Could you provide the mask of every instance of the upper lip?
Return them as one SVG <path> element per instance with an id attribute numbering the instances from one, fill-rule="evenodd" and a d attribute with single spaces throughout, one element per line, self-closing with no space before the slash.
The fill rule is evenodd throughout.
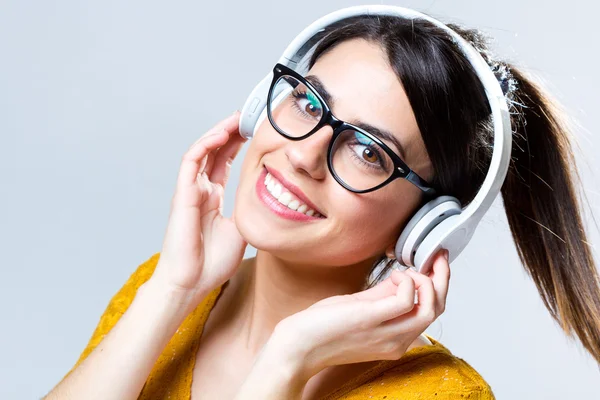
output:
<path id="1" fill-rule="evenodd" d="M 289 181 L 278 171 L 272 168 L 265 165 L 266 170 L 274 177 L 292 194 L 308 206 L 320 214 L 325 218 L 325 214 L 314 205 L 299 187 Z"/>

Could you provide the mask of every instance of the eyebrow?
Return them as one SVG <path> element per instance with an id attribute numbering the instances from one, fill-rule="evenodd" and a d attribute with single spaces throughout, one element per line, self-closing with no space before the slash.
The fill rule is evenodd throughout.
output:
<path id="1" fill-rule="evenodd" d="M 399 151 L 404 162 L 406 158 L 406 153 L 404 148 L 398 139 L 390 132 L 367 123 L 360 120 L 354 120 L 350 121 L 347 121 L 374 135 L 383 140 L 386 140 L 393 143 Z M 316 88 L 318 92 L 323 98 L 327 104 L 332 108 L 335 103 L 335 98 L 329 93 L 320 79 L 314 75 L 309 75 L 304 78 L 311 83 Z"/>

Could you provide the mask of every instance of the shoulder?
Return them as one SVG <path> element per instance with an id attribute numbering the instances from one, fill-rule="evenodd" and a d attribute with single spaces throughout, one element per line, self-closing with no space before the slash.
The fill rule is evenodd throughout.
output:
<path id="1" fill-rule="evenodd" d="M 96 347 L 116 324 L 129 307 L 136 295 L 138 288 L 152 276 L 159 259 L 160 253 L 157 252 L 141 263 L 137 267 L 122 286 L 111 298 L 103 313 L 100 317 L 96 327 L 86 346 L 71 369 L 63 378 L 63 379 L 75 370 L 83 361 Z"/>
<path id="2" fill-rule="evenodd" d="M 118 291 L 112 296 L 101 318 L 101 324 L 104 322 L 111 327 L 119 316 L 125 313 L 135 297 L 140 286 L 146 282 L 152 275 L 155 269 L 161 253 L 157 252 L 138 265 Z M 109 321 L 102 321 L 108 317 Z"/>
<path id="3" fill-rule="evenodd" d="M 106 311 L 119 314 L 123 314 L 130 305 L 135 297 L 140 286 L 150 279 L 155 269 L 161 253 L 157 252 L 141 263 L 137 267 L 130 275 L 122 286 L 112 297 L 109 303 Z"/>
<path id="4" fill-rule="evenodd" d="M 96 327 L 87 345 L 76 364 L 82 362 L 112 328 L 126 311 L 133 301 L 140 286 L 148 280 L 152 276 L 159 259 L 160 253 L 157 252 L 141 263 L 137 267 L 118 291 L 113 295 L 100 318 Z"/>
<path id="5" fill-rule="evenodd" d="M 401 359 L 390 362 L 391 366 L 340 398 L 345 399 L 382 398 L 386 396 L 389 400 L 399 398 L 406 400 L 415 399 L 465 399 L 496 400 L 490 386 L 482 376 L 469 363 L 453 354 L 439 342 L 428 336 L 434 345 L 415 348 L 406 353 Z"/>

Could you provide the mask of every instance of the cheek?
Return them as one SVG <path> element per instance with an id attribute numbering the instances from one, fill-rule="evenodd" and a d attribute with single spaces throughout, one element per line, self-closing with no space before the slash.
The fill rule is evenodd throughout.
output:
<path id="1" fill-rule="evenodd" d="M 249 176 L 255 177 L 258 170 L 259 165 L 261 164 L 263 155 L 272 150 L 274 146 L 268 138 L 269 134 L 258 134 L 250 140 L 241 166 L 240 179 L 239 185 L 246 185 Z"/>
<path id="2" fill-rule="evenodd" d="M 374 194 L 370 199 L 359 199 L 351 198 L 339 202 L 345 205 L 336 211 L 336 219 L 339 223 L 339 236 L 348 240 L 349 244 L 360 248 L 367 253 L 380 250 L 390 244 L 392 240 L 396 240 L 406 222 L 410 216 L 416 200 L 409 192 L 395 191 L 388 191 L 392 196 L 381 193 L 382 196 Z"/>
<path id="3" fill-rule="evenodd" d="M 259 160 L 264 154 L 275 151 L 283 146 L 288 141 L 270 126 L 269 121 L 263 121 L 259 129 L 255 133 L 254 137 L 250 140 L 246 157 L 252 160 Z"/>
<path id="4" fill-rule="evenodd" d="M 345 237 L 351 240 L 356 246 L 372 248 L 385 245 L 388 237 L 392 234 L 397 224 L 396 218 L 386 207 L 379 205 L 352 204 L 351 202 L 344 202 L 345 206 L 340 208 L 336 215 L 336 219 L 340 222 L 343 227 Z"/>

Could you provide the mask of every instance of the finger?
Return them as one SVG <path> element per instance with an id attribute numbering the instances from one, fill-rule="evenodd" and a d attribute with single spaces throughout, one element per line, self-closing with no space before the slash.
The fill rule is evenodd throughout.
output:
<path id="1" fill-rule="evenodd" d="M 358 300 L 376 300 L 381 299 L 388 296 L 395 295 L 397 286 L 392 280 L 391 276 L 390 276 L 373 287 L 363 291 L 356 293 L 352 294 L 351 296 Z"/>
<path id="2" fill-rule="evenodd" d="M 398 285 L 401 279 L 403 279 L 403 276 L 408 276 L 412 279 L 411 275 L 406 273 L 406 271 L 410 269 L 410 268 L 405 271 L 396 270 L 394 275 L 392 275 L 392 279 L 393 279 L 395 284 Z M 413 292 L 413 303 L 415 303 L 416 292 L 416 282 L 415 285 L 415 289 Z"/>
<path id="3" fill-rule="evenodd" d="M 236 143 L 240 141 L 244 142 L 248 139 L 241 137 L 239 129 L 239 112 L 237 111 L 230 117 L 233 117 L 233 123 L 229 123 L 225 122 L 222 126 L 222 130 L 218 133 L 223 135 L 223 131 L 227 134 L 228 138 L 227 142 L 221 147 L 210 152 L 206 157 L 206 165 L 204 169 L 212 182 L 213 169 L 215 168 L 215 164 L 219 165 L 222 161 L 217 160 L 218 154 L 226 148 L 230 147 L 229 143 L 233 141 Z M 230 172 L 226 166 L 226 173 Z M 220 186 L 225 186 L 224 181 Z"/>
<path id="4" fill-rule="evenodd" d="M 225 118 L 208 130 L 206 135 L 210 135 L 214 133 L 218 133 L 224 129 L 227 131 L 231 131 L 235 130 L 237 131 L 239 124 L 239 120 L 241 113 L 237 110 L 230 115 Z"/>
<path id="5" fill-rule="evenodd" d="M 405 272 L 414 279 L 416 291 L 417 289 L 418 302 L 415 306 L 414 312 L 415 316 L 428 320 L 437 318 L 436 292 L 432 280 L 428 277 L 409 268 Z"/>
<path id="6" fill-rule="evenodd" d="M 334 305 L 338 303 L 347 302 L 351 295 L 338 295 L 330 297 L 318 301 L 318 302 L 314 303 L 310 306 L 307 308 L 311 308 Z"/>
<path id="7" fill-rule="evenodd" d="M 209 176 L 211 181 L 216 184 L 220 184 L 224 188 L 228 180 L 232 163 L 247 139 L 244 138 L 240 135 L 235 133 L 225 145 L 220 148 L 215 156 L 214 163 Z"/>
<path id="8" fill-rule="evenodd" d="M 430 272 L 429 276 L 433 282 L 434 287 L 436 292 L 437 310 L 440 314 L 445 310 L 451 273 L 448 261 L 444 255 L 448 250 L 444 249 L 438 253 L 436 259 L 434 260 L 432 272 Z"/>
<path id="9" fill-rule="evenodd" d="M 207 164 L 204 170 L 211 179 L 212 181 L 212 175 L 215 165 L 220 164 L 217 160 L 219 153 L 227 148 L 231 147 L 229 143 L 232 141 L 237 142 L 241 141 L 243 144 L 247 139 L 243 138 L 239 133 L 239 116 L 236 111 L 236 114 L 232 115 L 233 120 L 225 123 L 222 127 L 226 134 L 228 138 L 227 142 L 221 147 L 210 153 L 209 152 Z M 223 134 L 222 130 L 219 134 Z"/>
<path id="10" fill-rule="evenodd" d="M 207 162 L 207 155 L 224 144 L 228 138 L 223 131 L 219 133 L 209 135 L 204 137 L 188 150 L 183 156 L 177 180 L 177 184 L 178 190 L 194 184 L 197 178 L 197 175 L 202 173 L 205 170 Z"/>
<path id="11" fill-rule="evenodd" d="M 392 274 L 392 283 L 396 280 L 397 284 L 396 291 L 395 293 L 382 299 L 375 301 L 375 309 L 373 313 L 373 317 L 376 321 L 375 322 L 379 324 L 383 322 L 407 313 L 411 311 L 415 306 L 414 302 L 415 290 L 415 281 L 409 276 L 397 270 L 398 274 Z"/>
<path id="12" fill-rule="evenodd" d="M 198 174 L 203 172 L 207 166 L 207 162 L 213 163 L 207 156 L 210 152 L 214 151 L 226 143 L 229 137 L 230 132 L 237 129 L 239 122 L 239 113 L 237 112 L 220 122 L 194 143 L 183 156 L 182 163 L 178 177 L 177 183 L 178 187 L 182 187 L 192 185 L 196 180 Z"/>
<path id="13" fill-rule="evenodd" d="M 198 143 L 205 138 L 214 134 L 221 133 L 224 129 L 229 131 L 228 126 L 231 129 L 233 123 L 233 127 L 236 127 L 236 122 L 239 126 L 239 120 L 240 112 L 236 110 L 236 111 L 227 117 L 220 121 L 211 128 L 203 135 L 192 144 L 189 149 L 193 147 Z"/>
<path id="14" fill-rule="evenodd" d="M 391 273 L 390 272 L 390 277 L 395 284 L 396 285 L 398 285 L 400 282 L 406 275 L 404 272 L 397 269 L 393 269 Z"/>

